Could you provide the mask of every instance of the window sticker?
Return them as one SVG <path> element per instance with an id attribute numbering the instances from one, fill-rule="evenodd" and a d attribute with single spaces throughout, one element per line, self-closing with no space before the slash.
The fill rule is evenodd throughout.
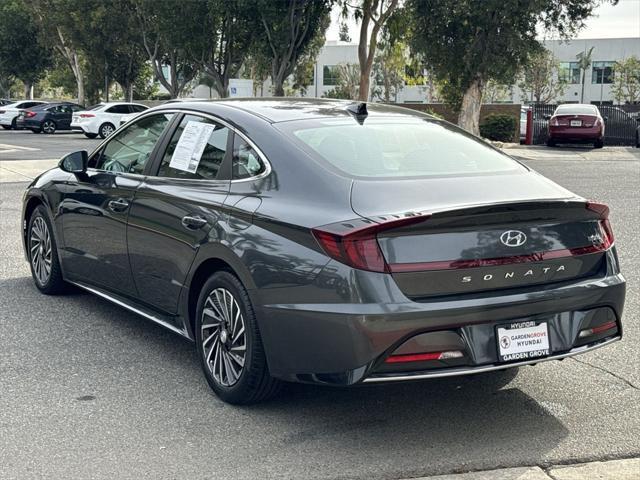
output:
<path id="1" fill-rule="evenodd" d="M 204 150 L 208 142 L 209 137 L 215 128 L 215 125 L 194 121 L 188 121 L 177 144 L 171 159 L 169 166 L 174 169 L 184 171 L 191 173 L 195 173 L 199 165 Z"/>

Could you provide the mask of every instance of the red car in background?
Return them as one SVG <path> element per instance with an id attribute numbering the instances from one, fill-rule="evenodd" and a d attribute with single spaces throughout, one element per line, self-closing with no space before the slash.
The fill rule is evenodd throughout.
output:
<path id="1" fill-rule="evenodd" d="M 596 106 L 587 104 L 564 104 L 557 107 L 554 113 L 549 120 L 547 145 L 552 147 L 559 143 L 592 143 L 595 148 L 602 148 L 604 143 L 604 137 L 605 131 L 604 120 Z"/>

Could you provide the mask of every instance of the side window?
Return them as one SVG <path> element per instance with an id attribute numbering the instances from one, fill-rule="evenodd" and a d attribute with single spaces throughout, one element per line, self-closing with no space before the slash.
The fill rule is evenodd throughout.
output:
<path id="1" fill-rule="evenodd" d="M 188 179 L 205 179 L 212 180 L 217 178 L 226 154 L 229 129 L 209 119 L 193 115 L 185 115 L 169 142 L 158 172 L 159 177 L 181 178 Z"/>
<path id="2" fill-rule="evenodd" d="M 81 105 L 77 105 L 73 104 L 75 105 L 71 105 L 71 107 L 70 107 L 72 112 L 75 112 L 83 110 L 83 107 L 79 106 Z"/>
<path id="3" fill-rule="evenodd" d="M 237 133 L 234 137 L 232 168 L 232 173 L 233 179 L 242 179 L 252 177 L 260 174 L 265 171 L 265 167 L 256 151 L 241 137 Z"/>
<path id="4" fill-rule="evenodd" d="M 139 105 L 131 105 L 130 107 L 132 112 L 135 113 L 142 112 L 148 109 L 147 108 L 147 107 Z"/>
<path id="5" fill-rule="evenodd" d="M 159 138 L 174 114 L 168 113 L 150 116 L 133 123 L 113 136 L 99 154 L 93 156 L 89 162 L 89 167 L 107 171 L 121 172 L 141 174 Z"/>
<path id="6" fill-rule="evenodd" d="M 128 105 L 116 105 L 111 107 L 106 110 L 106 113 L 122 114 L 126 114 L 130 113 Z"/>

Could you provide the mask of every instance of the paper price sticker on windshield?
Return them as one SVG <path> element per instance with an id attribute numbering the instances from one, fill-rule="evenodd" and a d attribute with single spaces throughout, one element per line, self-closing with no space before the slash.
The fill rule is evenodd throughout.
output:
<path id="1" fill-rule="evenodd" d="M 184 129 L 173 154 L 169 165 L 171 168 L 191 173 L 195 173 L 200 162 L 204 149 L 206 146 L 209 138 L 215 127 L 214 125 L 195 121 L 188 121 Z"/>

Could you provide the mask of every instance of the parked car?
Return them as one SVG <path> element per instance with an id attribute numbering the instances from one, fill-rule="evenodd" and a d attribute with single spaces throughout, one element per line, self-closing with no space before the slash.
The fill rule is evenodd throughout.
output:
<path id="1" fill-rule="evenodd" d="M 74 113 L 71 124 L 72 129 L 81 131 L 89 138 L 95 138 L 99 135 L 103 139 L 112 134 L 120 124 L 122 116 L 134 113 L 139 113 L 148 109 L 147 106 L 141 104 L 122 102 L 110 102 L 95 105 L 86 110 Z"/>
<path id="2" fill-rule="evenodd" d="M 557 107 L 554 113 L 549 120 L 547 145 L 552 147 L 559 143 L 592 143 L 595 148 L 602 148 L 604 143 L 605 129 L 604 120 L 596 106 L 588 104 L 562 104 Z"/>
<path id="3" fill-rule="evenodd" d="M 9 99 L 0 99 L 0 106 L 7 105 L 11 103 L 14 103 L 14 101 Z"/>
<path id="4" fill-rule="evenodd" d="M 625 291 L 606 206 L 583 199 L 452 124 L 416 111 L 385 105 L 323 99 L 241 99 L 164 105 L 150 109 L 118 130 L 93 152 L 74 152 L 32 182 L 25 191 L 22 218 L 24 247 L 36 287 L 45 294 L 56 294 L 72 284 L 118 304 L 194 341 L 206 380 L 219 397 L 230 403 L 253 403 L 275 394 L 281 380 L 332 385 L 408 381 L 495 371 L 578 355 L 619 340 Z"/>
<path id="5" fill-rule="evenodd" d="M 40 105 L 45 104 L 48 102 L 29 100 L 24 101 L 19 101 L 5 105 L 0 108 L 0 125 L 5 129 L 17 129 L 17 118 L 21 109 L 28 109 Z"/>
<path id="6" fill-rule="evenodd" d="M 84 109 L 82 106 L 67 102 L 62 102 L 58 103 L 52 103 L 40 105 L 25 110 L 21 110 L 16 121 L 18 128 L 26 128 L 35 133 L 41 133 L 52 134 L 59 130 L 71 130 L 71 121 L 73 113 Z"/>

